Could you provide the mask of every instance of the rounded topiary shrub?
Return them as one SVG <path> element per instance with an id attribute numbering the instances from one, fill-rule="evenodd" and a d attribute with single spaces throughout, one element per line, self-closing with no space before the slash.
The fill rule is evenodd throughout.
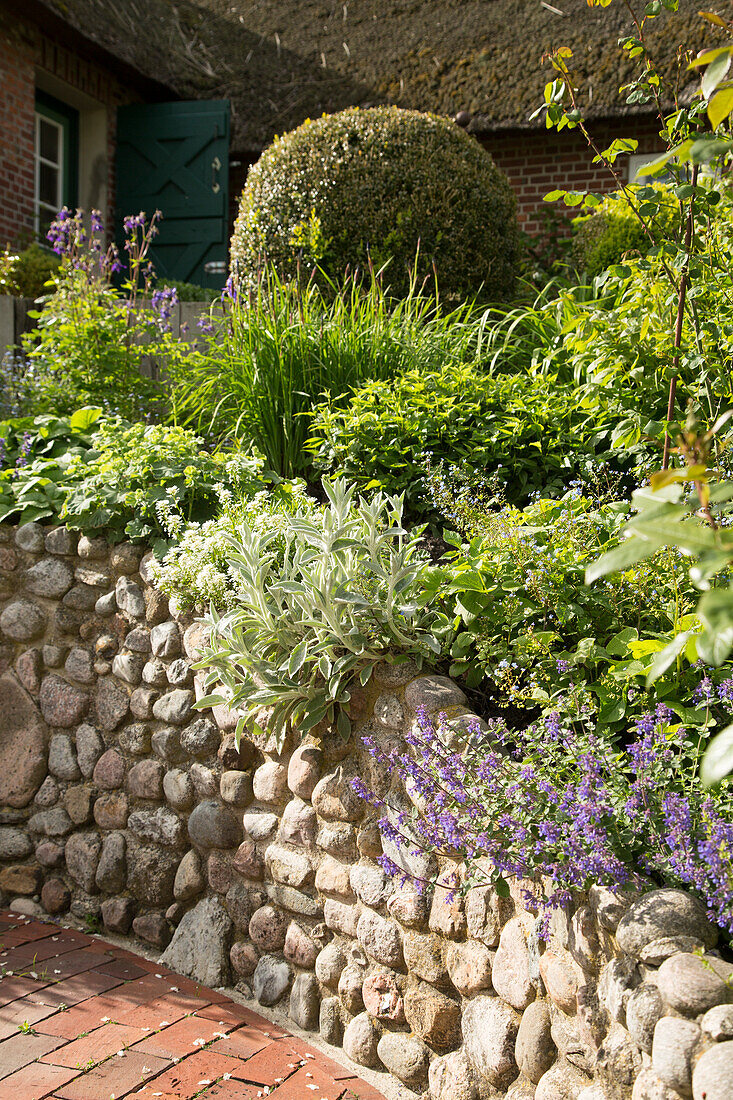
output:
<path id="1" fill-rule="evenodd" d="M 407 292 L 413 270 L 420 281 L 436 272 L 440 294 L 453 298 L 505 299 L 512 294 L 518 259 L 518 236 L 515 199 L 506 178 L 479 143 L 446 118 L 391 107 L 354 109 L 308 121 L 274 142 L 251 169 L 242 196 L 231 247 L 233 276 L 243 286 L 252 285 L 264 260 L 286 276 L 318 266 L 324 277 L 338 283 L 347 269 L 387 266 L 383 279 L 395 295 Z"/>

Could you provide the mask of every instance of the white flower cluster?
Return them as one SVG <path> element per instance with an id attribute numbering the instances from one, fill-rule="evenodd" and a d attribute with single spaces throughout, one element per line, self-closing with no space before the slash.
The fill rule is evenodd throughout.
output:
<path id="1" fill-rule="evenodd" d="M 156 564 L 153 571 L 157 585 L 166 595 L 174 596 L 182 607 L 202 610 L 212 605 L 221 610 L 231 608 L 236 598 L 237 573 L 230 565 L 231 545 L 227 537 L 236 533 L 238 525 L 244 522 L 256 533 L 285 532 L 287 517 L 297 511 L 313 512 L 318 506 L 314 500 L 306 495 L 304 483 L 300 481 L 282 482 L 269 491 L 260 491 L 247 500 L 233 500 L 231 492 L 222 494 L 223 512 L 215 519 L 200 523 L 191 523 L 176 532 L 177 543 L 169 549 L 162 561 Z"/>

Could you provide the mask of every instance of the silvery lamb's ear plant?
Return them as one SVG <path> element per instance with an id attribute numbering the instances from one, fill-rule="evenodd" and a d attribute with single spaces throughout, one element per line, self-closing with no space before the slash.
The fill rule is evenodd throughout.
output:
<path id="1" fill-rule="evenodd" d="M 199 708 L 224 703 L 243 712 L 235 731 L 238 740 L 247 724 L 256 728 L 255 717 L 262 707 L 272 708 L 267 727 L 281 745 L 290 727 L 303 734 L 325 720 L 347 739 L 350 733 L 349 706 L 353 681 L 366 685 L 376 664 L 394 655 L 421 659 L 441 648 L 428 629 L 430 615 L 417 607 L 420 579 L 428 563 L 419 549 L 420 534 L 409 534 L 402 526 L 403 498 L 376 494 L 371 500 L 355 499 L 355 489 L 340 479 L 323 483 L 328 505 L 314 513 L 299 510 L 287 522 L 284 551 L 272 545 L 275 537 L 270 531 L 257 533 L 243 523 L 229 539 L 232 548 L 231 565 L 237 572 L 237 593 L 233 609 L 221 616 L 212 608 L 204 622 L 210 638 L 197 668 L 210 668 L 205 687 L 215 689 L 197 702 Z"/>

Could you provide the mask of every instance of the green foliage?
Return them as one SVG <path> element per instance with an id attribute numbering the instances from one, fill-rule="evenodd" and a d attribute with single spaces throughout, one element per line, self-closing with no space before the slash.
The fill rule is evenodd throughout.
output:
<path id="1" fill-rule="evenodd" d="M 311 431 L 312 406 L 326 394 L 336 403 L 344 402 L 350 389 L 369 379 L 388 378 L 406 368 L 435 369 L 443 363 L 459 363 L 476 355 L 477 329 L 469 306 L 446 311 L 413 285 L 405 298 L 398 302 L 389 301 L 379 278 L 373 274 L 367 283 L 351 277 L 340 290 L 325 295 L 316 283 L 284 282 L 269 268 L 252 294 L 228 305 L 226 317 L 202 348 L 168 366 L 172 385 L 171 404 L 175 421 L 220 437 L 228 434 L 254 443 L 266 458 L 269 467 L 284 477 L 307 476 L 311 462 L 304 445 Z"/>
<path id="2" fill-rule="evenodd" d="M 572 259 L 576 268 L 587 279 L 591 280 L 615 264 L 620 264 L 627 255 L 646 255 L 655 243 L 649 236 L 630 206 L 625 193 L 614 193 L 607 196 L 588 214 L 574 219 L 575 231 L 572 248 Z M 679 228 L 679 205 L 670 188 L 662 184 L 653 184 L 653 188 L 659 194 L 659 204 L 655 215 L 659 231 L 671 235 Z M 638 195 L 639 187 L 630 189 L 631 195 Z"/>
<path id="3" fill-rule="evenodd" d="M 154 568 L 157 586 L 166 594 L 175 598 L 179 607 L 200 610 L 212 605 L 219 609 L 227 609 L 236 605 L 238 572 L 231 560 L 231 540 L 236 539 L 239 528 L 243 523 L 258 538 L 273 535 L 271 550 L 283 552 L 291 517 L 294 513 L 309 514 L 317 507 L 314 499 L 305 495 L 305 483 L 298 481 L 281 481 L 249 498 L 237 498 L 230 492 L 223 494 L 221 500 L 222 512 L 215 518 L 202 523 L 182 524 L 173 530 L 174 540 L 164 557 Z"/>
<path id="4" fill-rule="evenodd" d="M 626 540 L 617 547 L 608 551 L 587 568 L 586 577 L 588 582 L 648 560 L 663 547 L 672 547 L 690 560 L 689 577 L 691 584 L 702 592 L 685 631 L 675 634 L 658 654 L 648 673 L 647 685 L 655 684 L 668 668 L 679 661 L 683 653 L 691 660 L 699 658 L 715 669 L 728 668 L 733 645 L 733 586 L 730 581 L 733 562 L 733 480 L 721 477 L 707 467 L 714 430 L 698 436 L 693 424 L 689 423 L 680 448 L 687 459 L 685 468 L 663 470 L 653 476 L 649 487 L 639 490 L 633 497 L 634 515 L 624 529 Z M 703 777 L 708 784 L 716 783 L 733 770 L 733 726 L 729 726 L 713 741 L 703 766 Z"/>
<path id="5" fill-rule="evenodd" d="M 684 263 L 684 247 L 672 238 L 636 258 L 630 257 L 597 276 L 592 287 L 550 284 L 533 304 L 487 314 L 481 338 L 483 361 L 491 371 L 537 374 L 574 387 L 580 404 L 601 429 L 609 424 L 606 447 L 646 467 L 661 448 L 666 422 L 670 364 L 678 360 L 677 391 L 680 408 L 690 399 L 701 416 L 712 423 L 733 399 L 733 376 L 729 351 L 733 333 L 733 284 L 728 257 L 733 246 L 733 193 L 727 184 L 705 178 L 693 190 L 696 206 L 694 241 L 699 242 L 690 274 L 696 279 L 683 316 L 680 350 L 675 349 L 674 323 L 680 289 L 675 281 L 670 282 L 665 268 L 679 269 Z M 669 209 L 664 190 L 651 186 L 634 188 L 635 197 L 659 218 Z M 680 195 L 691 193 L 679 186 Z"/>
<path id="6" fill-rule="evenodd" d="M 590 422 L 573 388 L 522 375 L 492 375 L 469 364 L 448 365 L 438 370 L 409 369 L 391 380 L 366 382 L 354 394 L 345 409 L 326 402 L 316 412 L 312 444 L 318 468 L 337 471 L 364 488 L 378 485 L 389 492 L 405 492 L 413 514 L 430 515 L 423 479 L 428 465 L 438 466 L 443 460 L 485 476 L 493 473 L 501 480 L 506 496 L 513 501 L 525 499 L 534 491 L 558 492 L 571 477 L 583 458 L 594 452 L 594 437 L 603 424 Z"/>
<path id="7" fill-rule="evenodd" d="M 159 211 L 148 219 L 144 213 L 124 218 L 124 266 L 116 246 L 108 243 L 99 212 L 91 211 L 89 230 L 82 211 L 62 209 L 46 234 L 60 260 L 54 292 L 45 298 L 42 311 L 32 313 L 37 327 L 22 338 L 22 358 L 1 381 L 0 408 L 22 413 L 50 412 L 64 415 L 85 404 L 100 405 L 107 414 L 147 420 L 164 412 L 164 389 L 156 379 L 162 367 L 170 367 L 178 358 L 189 353 L 189 346 L 171 335 L 170 312 L 178 297 L 173 287 L 151 291 L 155 273 L 149 260 L 149 247 L 158 230 Z M 145 298 L 150 295 L 150 309 L 144 308 Z"/>
<path id="8" fill-rule="evenodd" d="M 0 522 L 9 519 L 20 524 L 58 518 L 72 482 L 69 467 L 72 462 L 84 463 L 91 448 L 94 428 L 101 416 L 101 409 L 84 408 L 67 417 L 57 417 L 49 414 L 0 422 Z"/>
<path id="9" fill-rule="evenodd" d="M 103 533 L 112 539 L 131 538 L 161 542 L 187 522 L 205 520 L 214 513 L 222 497 L 250 496 L 264 487 L 261 457 L 239 453 L 209 453 L 193 433 L 179 428 L 133 424 L 120 419 L 101 420 L 102 410 L 88 407 L 66 417 L 43 416 L 0 423 L 0 518 L 23 524 L 35 520 L 58 520 L 85 532 Z"/>
<path id="10" fill-rule="evenodd" d="M 57 288 L 36 316 L 36 328 L 21 340 L 28 365 L 23 379 L 26 408 L 67 414 L 83 404 L 99 404 L 109 413 L 142 418 L 161 405 L 162 394 L 157 382 L 142 372 L 165 353 L 159 344 L 168 342 L 153 317 L 132 314 L 127 301 L 120 298 L 113 287 L 89 282 L 84 272 L 67 267 L 59 274 Z"/>
<path id="11" fill-rule="evenodd" d="M 733 379 L 729 350 L 733 329 L 733 285 L 728 257 L 733 239 L 733 196 L 726 185 L 704 180 L 692 190 L 696 204 L 694 240 L 698 242 L 689 274 L 694 280 L 683 309 L 680 345 L 676 347 L 674 320 L 680 298 L 677 279 L 669 280 L 666 269 L 678 270 L 686 263 L 684 243 L 669 241 L 644 256 L 629 260 L 600 277 L 601 296 L 581 311 L 565 326 L 564 345 L 577 375 L 594 391 L 611 388 L 619 395 L 626 410 L 615 427 L 614 438 L 618 445 L 635 444 L 646 435 L 658 435 L 665 422 L 670 363 L 677 360 L 677 403 L 683 409 L 690 400 L 702 416 L 712 423 L 733 398 Z M 649 203 L 656 202 L 650 187 Z"/>
<path id="12" fill-rule="evenodd" d="M 628 504 L 615 500 L 613 481 L 600 493 L 576 486 L 561 500 L 540 499 L 521 510 L 509 507 L 494 512 L 468 491 L 458 492 L 445 476 L 433 480 L 436 502 L 450 523 L 465 536 L 447 535 L 453 548 L 425 578 L 423 603 L 444 612 L 440 632 L 451 662 L 449 672 L 506 704 L 549 712 L 558 710 L 577 718 L 595 714 L 598 729 L 621 735 L 632 719 L 662 701 L 690 725 L 710 724 L 710 717 L 693 698 L 701 676 L 693 667 L 698 654 L 693 641 L 678 648 L 679 661 L 670 662 L 651 699 L 646 690 L 646 677 L 671 637 L 694 638 L 694 593 L 677 554 L 660 549 L 609 580 L 585 585 L 584 569 L 601 551 L 625 547 L 622 534 L 631 510 Z"/>
<path id="13" fill-rule="evenodd" d="M 339 481 L 322 483 L 329 503 L 322 510 L 299 509 L 287 518 L 285 530 L 254 530 L 243 521 L 229 538 L 231 567 L 237 572 L 234 607 L 221 617 L 213 608 L 205 621 L 211 635 L 199 667 L 211 668 L 206 684 L 216 690 L 197 702 L 198 708 L 222 702 L 242 709 L 237 735 L 265 707 L 270 708 L 267 724 L 270 733 L 281 741 L 291 726 L 302 735 L 322 722 L 335 725 L 342 736 L 349 736 L 350 687 L 356 677 L 363 686 L 378 662 L 400 655 L 424 656 L 437 648 L 429 629 L 429 616 L 417 609 L 416 598 L 426 563 L 418 551 L 419 538 L 402 527 L 402 500 L 377 494 L 370 500 L 355 500 L 355 489 Z"/>
<path id="14" fill-rule="evenodd" d="M 185 429 L 139 423 L 133 424 L 117 419 L 104 422 L 92 439 L 93 450 L 84 457 L 77 457 L 69 464 L 68 473 L 73 485 L 64 502 L 59 518 L 69 526 L 86 532 L 103 530 L 113 539 L 163 539 L 183 520 L 188 521 L 208 518 L 215 509 L 222 487 L 242 495 L 262 488 L 261 459 L 243 454 L 210 453 L 203 448 L 201 439 Z"/>
<path id="15" fill-rule="evenodd" d="M 7 249 L 0 252 L 0 295 L 7 295 L 36 299 L 48 293 L 58 273 L 59 260 L 50 250 L 34 243 L 17 254 Z"/>
<path id="16" fill-rule="evenodd" d="M 518 238 L 514 197 L 506 179 L 477 141 L 447 119 L 389 106 L 361 110 L 355 108 L 307 122 L 274 142 L 249 172 L 231 244 L 232 266 L 236 280 L 244 286 L 254 283 L 264 257 L 286 276 L 317 267 L 338 284 L 348 270 L 387 266 L 386 277 L 395 297 L 407 293 L 413 269 L 419 281 L 436 273 L 442 295 L 464 299 L 480 294 L 485 300 L 502 300 L 512 295 L 518 259 Z"/>

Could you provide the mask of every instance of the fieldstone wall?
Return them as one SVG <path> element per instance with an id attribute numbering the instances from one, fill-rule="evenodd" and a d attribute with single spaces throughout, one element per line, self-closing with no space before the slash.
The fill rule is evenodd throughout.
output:
<path id="1" fill-rule="evenodd" d="M 0 526 L 0 901 L 24 912 L 97 919 L 102 927 L 152 944 L 170 967 L 212 986 L 234 985 L 264 1006 L 280 1006 L 298 1025 L 341 1047 L 359 1065 L 386 1069 L 411 1093 L 437 1100 L 679 1100 L 729 1100 L 733 1095 L 733 968 L 716 948 L 718 935 L 695 898 L 670 888 L 620 896 L 595 886 L 572 913 L 556 912 L 549 941 L 543 944 L 520 883 L 505 900 L 485 886 L 447 900 L 460 866 L 390 850 L 370 812 L 349 786 L 356 773 L 381 792 L 389 780 L 359 748 L 359 731 L 398 741 L 420 705 L 447 712 L 458 734 L 470 711 L 461 689 L 443 677 L 420 675 L 409 665 L 383 667 L 356 700 L 360 728 L 349 746 L 326 730 L 278 753 L 265 734 L 236 748 L 232 732 L 237 717 L 223 707 L 204 714 L 191 710 L 198 687 L 192 668 L 202 629 L 182 616 L 150 583 L 149 560 L 140 549 L 31 524 L 19 529 Z M 435 889 L 424 893 L 388 878 L 376 862 L 383 849 L 424 877 L 440 876 Z"/>

